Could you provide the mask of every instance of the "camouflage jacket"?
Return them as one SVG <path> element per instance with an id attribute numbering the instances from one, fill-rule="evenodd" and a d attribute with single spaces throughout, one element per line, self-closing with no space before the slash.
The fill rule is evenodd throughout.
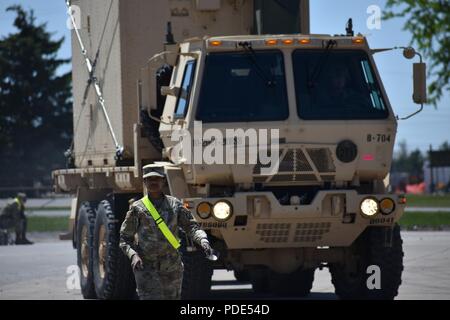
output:
<path id="1" fill-rule="evenodd" d="M 175 250 L 159 229 L 153 218 L 140 199 L 131 205 L 122 224 L 120 232 L 120 247 L 125 254 L 130 258 L 136 253 L 144 260 L 144 263 L 148 261 L 153 262 L 163 257 L 171 256 L 174 258 L 179 258 L 178 250 Z M 199 245 L 202 239 L 207 239 L 207 234 L 198 226 L 189 210 L 184 207 L 180 200 L 172 196 L 164 195 L 164 198 L 160 202 L 153 201 L 152 203 L 171 231 L 176 236 L 178 236 L 178 227 L 182 228 L 191 239 Z"/>
<path id="2" fill-rule="evenodd" d="M 0 214 L 0 218 L 2 219 L 17 220 L 24 218 L 24 205 L 19 201 L 15 198 L 14 200 L 8 203 L 3 209 Z"/>

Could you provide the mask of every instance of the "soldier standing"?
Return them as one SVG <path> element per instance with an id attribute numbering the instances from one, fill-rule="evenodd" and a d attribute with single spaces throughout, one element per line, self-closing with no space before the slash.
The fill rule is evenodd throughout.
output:
<path id="1" fill-rule="evenodd" d="M 206 255 L 211 256 L 213 252 L 205 232 L 200 229 L 189 210 L 184 207 L 181 201 L 174 197 L 165 194 L 161 191 L 165 181 L 165 175 L 162 167 L 155 165 L 148 165 L 143 168 L 143 178 L 148 194 L 131 205 L 120 230 L 120 248 L 130 258 L 137 286 L 139 298 L 143 300 L 154 299 L 180 299 L 183 273 L 183 266 L 178 248 L 180 244 L 176 236 L 179 227 L 183 228 L 187 235 L 205 251 Z"/>
<path id="2" fill-rule="evenodd" d="M 21 245 L 24 244 L 34 244 L 26 238 L 27 220 L 25 213 L 26 194 L 22 193 L 18 193 L 16 197 L 13 202 L 8 203 L 2 211 L 0 215 L 0 229 L 8 229 L 15 228 L 16 234 L 15 244 Z"/>

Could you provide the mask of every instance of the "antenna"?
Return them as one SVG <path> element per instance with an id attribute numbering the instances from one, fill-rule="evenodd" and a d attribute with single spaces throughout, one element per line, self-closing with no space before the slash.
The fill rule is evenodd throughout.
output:
<path id="1" fill-rule="evenodd" d="M 170 20 L 168 23 L 167 21 L 167 27 L 166 40 L 166 44 L 170 45 L 175 44 L 174 37 L 172 33 L 172 28 Z"/>
<path id="2" fill-rule="evenodd" d="M 346 25 L 346 35 L 349 36 L 354 36 L 353 26 L 352 19 L 353 18 L 349 18 Z"/>

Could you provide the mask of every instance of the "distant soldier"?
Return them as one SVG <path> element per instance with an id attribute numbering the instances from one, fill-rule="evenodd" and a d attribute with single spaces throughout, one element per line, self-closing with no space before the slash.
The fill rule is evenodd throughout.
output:
<path id="1" fill-rule="evenodd" d="M 183 266 L 178 249 L 180 245 L 177 235 L 178 227 L 182 228 L 193 241 L 202 247 L 206 254 L 210 257 L 213 253 L 205 232 L 200 229 L 189 210 L 184 207 L 181 201 L 174 197 L 165 194 L 161 191 L 165 181 L 165 175 L 162 168 L 154 165 L 148 165 L 143 168 L 143 178 L 148 194 L 131 205 L 120 230 L 120 246 L 124 253 L 130 258 L 136 282 L 140 300 L 157 299 L 180 299 L 183 271 Z"/>
<path id="2" fill-rule="evenodd" d="M 0 215 L 0 229 L 8 229 L 15 228 L 16 234 L 15 244 L 34 244 L 26 238 L 27 220 L 25 215 L 25 211 L 26 195 L 23 193 L 18 193 L 16 197 L 13 202 L 8 203 L 2 211 Z"/>

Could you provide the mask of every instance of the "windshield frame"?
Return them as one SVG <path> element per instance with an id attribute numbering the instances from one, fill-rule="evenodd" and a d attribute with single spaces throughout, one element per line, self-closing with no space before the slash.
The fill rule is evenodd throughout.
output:
<path id="1" fill-rule="evenodd" d="M 325 50 L 317 48 L 311 49 L 299 48 L 292 50 L 291 55 L 293 82 L 292 88 L 293 88 L 296 103 L 294 107 L 297 111 L 297 115 L 301 120 L 306 121 L 376 121 L 385 120 L 391 117 L 392 112 L 380 78 L 374 65 L 374 62 L 370 54 L 366 51 L 362 49 L 355 49 L 345 48 L 341 49 L 333 48 L 329 54 L 331 55 L 337 52 L 351 53 L 355 52 L 363 56 L 367 62 L 375 85 L 379 93 L 379 97 L 384 108 L 384 114 L 376 117 L 365 116 L 357 117 L 349 117 L 345 115 L 339 116 L 330 116 L 328 117 L 323 114 L 319 116 L 305 115 L 302 111 L 304 104 L 302 101 L 301 90 L 297 90 L 297 82 L 296 67 L 295 54 L 299 52 L 304 52 L 308 53 L 315 52 L 320 56 Z M 364 73 L 364 69 L 360 70 Z"/>
<path id="2" fill-rule="evenodd" d="M 284 50 L 273 48 L 268 49 L 254 49 L 254 54 L 262 53 L 277 53 L 281 58 L 281 67 L 283 74 L 283 84 L 284 88 L 282 93 L 285 101 L 284 106 L 285 110 L 283 116 L 276 119 L 263 119 L 257 120 L 253 119 L 235 120 L 220 119 L 212 121 L 208 119 L 201 119 L 200 116 L 201 105 L 200 105 L 205 84 L 207 81 L 207 70 L 208 64 L 207 60 L 210 55 L 224 55 L 228 54 L 233 55 L 239 54 L 246 59 L 251 60 L 251 53 L 244 50 L 234 51 L 236 50 L 206 52 L 203 58 L 202 69 L 202 74 L 199 83 L 199 89 L 197 92 L 196 97 L 194 119 L 196 121 L 201 121 L 206 124 L 211 123 L 211 124 L 230 123 L 246 123 L 253 122 L 257 123 L 266 122 L 286 122 L 291 116 L 291 108 L 289 98 L 289 90 L 290 92 L 289 84 L 287 79 L 289 70 L 287 70 L 286 54 L 285 54 Z M 254 66 L 252 67 L 256 68 L 258 67 L 251 62 L 249 63 Z"/>

